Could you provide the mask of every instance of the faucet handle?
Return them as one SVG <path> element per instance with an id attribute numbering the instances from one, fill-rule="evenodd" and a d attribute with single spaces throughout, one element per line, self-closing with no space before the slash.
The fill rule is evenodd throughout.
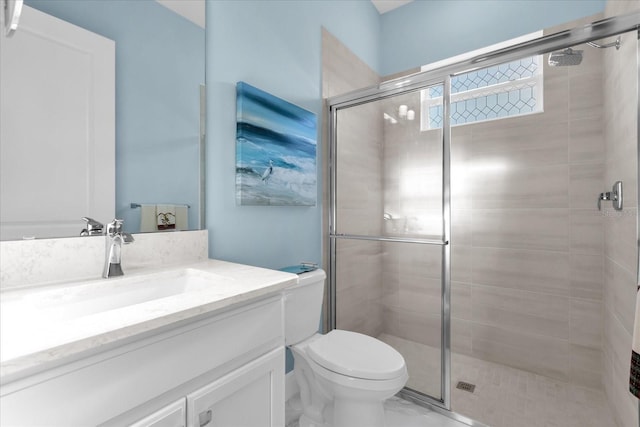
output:
<path id="1" fill-rule="evenodd" d="M 80 218 L 86 222 L 86 228 L 81 231 L 81 236 L 94 235 L 98 235 L 102 234 L 103 228 L 103 224 L 89 217 Z"/>
<path id="2" fill-rule="evenodd" d="M 107 225 L 106 230 L 107 234 L 113 235 L 114 234 L 123 232 L 122 231 L 122 226 L 124 221 L 121 219 L 114 219 L 113 221 L 108 224 Z"/>

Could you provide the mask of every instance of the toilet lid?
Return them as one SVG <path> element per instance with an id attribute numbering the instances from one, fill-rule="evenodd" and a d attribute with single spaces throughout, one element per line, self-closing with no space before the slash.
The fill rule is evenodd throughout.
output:
<path id="1" fill-rule="evenodd" d="M 339 330 L 333 330 L 309 344 L 307 352 L 312 360 L 325 368 L 343 375 L 364 379 L 381 380 L 397 378 L 405 371 L 405 362 L 401 354 L 389 345 L 369 336 L 354 332 Z"/>

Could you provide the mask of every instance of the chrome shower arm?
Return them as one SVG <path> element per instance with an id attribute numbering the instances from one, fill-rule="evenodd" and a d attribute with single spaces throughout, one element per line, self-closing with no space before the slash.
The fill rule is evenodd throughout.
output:
<path id="1" fill-rule="evenodd" d="M 587 42 L 586 44 L 592 47 L 594 47 L 600 49 L 612 47 L 615 47 L 617 51 L 618 50 L 620 49 L 621 41 L 619 36 L 614 42 L 609 43 L 601 45 L 594 42 Z"/>

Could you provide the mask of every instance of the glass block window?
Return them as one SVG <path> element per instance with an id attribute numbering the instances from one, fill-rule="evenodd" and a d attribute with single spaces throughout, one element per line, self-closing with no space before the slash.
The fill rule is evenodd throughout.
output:
<path id="1" fill-rule="evenodd" d="M 466 73 L 451 78 L 451 125 L 457 125 L 539 112 L 543 110 L 542 87 L 542 59 L 540 55 L 516 61 Z M 421 94 L 421 129 L 425 130 L 441 128 L 443 124 L 443 85 L 438 85 L 424 90 Z"/>

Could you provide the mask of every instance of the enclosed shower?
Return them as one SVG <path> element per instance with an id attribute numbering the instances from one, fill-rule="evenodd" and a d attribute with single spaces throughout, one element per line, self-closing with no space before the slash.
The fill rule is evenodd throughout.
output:
<path id="1" fill-rule="evenodd" d="M 545 36 L 330 99 L 330 174 L 328 327 L 357 331 L 383 340 L 398 350 L 407 362 L 410 378 L 401 395 L 473 425 L 510 426 L 546 425 L 577 426 L 625 426 L 638 416 L 624 386 L 626 340 L 634 323 L 630 306 L 637 277 L 637 204 L 638 32 L 626 32 L 640 24 L 640 14 L 632 14 Z M 598 196 L 620 180 L 625 190 L 624 209 L 618 212 L 606 199 L 599 208 Z"/>

